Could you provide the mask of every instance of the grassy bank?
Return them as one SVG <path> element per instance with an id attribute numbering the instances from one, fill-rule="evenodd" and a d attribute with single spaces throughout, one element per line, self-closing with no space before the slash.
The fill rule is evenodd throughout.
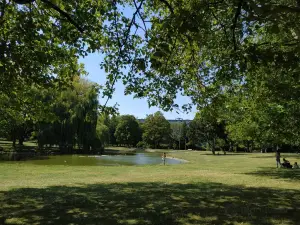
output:
<path id="1" fill-rule="evenodd" d="M 300 171 L 280 169 L 275 169 L 275 162 L 273 154 L 233 154 L 214 156 L 205 152 L 182 151 L 168 153 L 169 157 L 181 158 L 190 161 L 185 164 L 169 166 L 156 165 L 148 166 L 92 166 L 88 167 L 80 166 L 73 167 L 67 166 L 41 166 L 25 163 L 0 163 L 0 207 L 0 223 L 11 224 L 300 224 Z M 282 155 L 292 162 L 296 161 L 300 162 L 300 155 Z"/>
<path id="2" fill-rule="evenodd" d="M 11 141 L 1 140 L 0 141 L 0 151 L 8 152 L 13 151 L 19 151 L 23 152 L 30 151 L 36 151 L 37 149 L 37 142 L 35 141 L 30 141 L 24 142 L 22 146 L 18 145 L 18 143 L 17 142 L 15 147 L 13 147 L 13 143 Z M 136 148 L 132 148 L 120 147 L 111 146 L 106 148 L 104 153 L 111 154 L 121 154 L 134 153 L 136 150 Z M 59 151 L 59 149 L 56 145 L 56 147 L 47 148 L 55 152 Z"/>
<path id="3" fill-rule="evenodd" d="M 30 150 L 34 150 L 37 146 L 37 143 L 33 141 L 31 142 L 25 142 L 24 141 L 23 146 L 19 146 L 16 142 L 16 146 L 14 149 L 12 142 L 10 141 L 0 140 L 0 151 L 9 151 L 22 150 L 26 151 Z"/>

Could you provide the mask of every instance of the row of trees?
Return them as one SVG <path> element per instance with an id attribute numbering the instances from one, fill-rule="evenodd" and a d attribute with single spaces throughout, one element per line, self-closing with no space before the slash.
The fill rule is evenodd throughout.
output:
<path id="1" fill-rule="evenodd" d="M 165 148 L 184 149 L 187 142 L 187 125 L 185 122 L 171 123 L 165 118 L 161 112 L 158 112 L 154 114 L 148 115 L 144 122 L 140 122 L 132 115 L 113 116 L 109 116 L 105 114 L 99 117 L 97 125 L 97 131 L 101 137 L 101 141 L 106 145 L 121 145 L 125 146 L 159 148 Z"/>
<path id="2" fill-rule="evenodd" d="M 246 150 L 274 148 L 282 147 L 297 148 L 298 144 L 297 133 L 281 130 L 279 139 L 275 130 L 282 128 L 272 121 L 273 114 L 261 110 L 254 112 L 254 108 L 248 105 L 250 100 L 236 97 L 238 95 L 230 96 L 226 91 L 218 102 L 214 101 L 201 109 L 190 123 L 183 122 L 169 123 L 160 112 L 150 115 L 141 124 L 133 115 L 125 115 L 121 116 L 100 112 L 98 100 L 99 87 L 95 84 L 76 76 L 69 86 L 53 87 L 45 89 L 33 84 L 29 89 L 19 91 L 9 96 L 3 93 L 0 99 L 1 109 L 0 122 L 0 136 L 12 140 L 15 147 L 17 139 L 21 146 L 25 139 L 36 139 L 40 150 L 45 147 L 58 146 L 61 153 L 70 153 L 75 150 L 82 153 L 101 152 L 105 145 L 116 145 L 144 147 L 184 149 L 191 148 L 210 149 L 214 154 L 216 150 L 231 151 L 241 148 Z"/>
<path id="3" fill-rule="evenodd" d="M 181 121 L 171 123 L 165 118 L 161 112 L 159 112 L 150 115 L 149 114 L 143 122 L 139 122 L 133 115 L 113 116 L 102 115 L 99 119 L 97 125 L 97 131 L 101 137 L 101 141 L 106 145 L 118 145 L 138 147 L 163 148 L 183 149 L 192 148 L 204 149 L 206 148 L 214 150 L 216 148 L 223 149 L 224 151 L 225 144 L 221 146 L 221 139 L 227 139 L 223 128 L 217 124 L 215 124 L 216 127 L 204 120 L 197 115 L 195 119 L 189 123 Z M 212 143 L 212 138 L 215 138 L 216 144 Z"/>
<path id="4" fill-rule="evenodd" d="M 295 134 L 285 133 L 283 130 L 280 134 L 281 139 L 276 140 L 276 127 L 269 126 L 267 120 L 271 120 L 271 115 L 268 113 L 259 113 L 260 117 L 253 120 L 246 117 L 247 113 L 239 114 L 234 114 L 232 110 L 228 104 L 234 100 L 234 98 L 227 100 L 223 98 L 224 103 L 210 104 L 198 112 L 193 120 L 188 123 L 184 122 L 169 123 L 160 112 L 147 116 L 146 120 L 142 123 L 138 123 L 134 116 L 127 115 L 118 117 L 113 117 L 107 120 L 107 132 L 111 135 L 106 135 L 111 139 L 102 139 L 106 144 L 158 148 L 162 148 L 185 149 L 189 148 L 196 149 L 210 150 L 214 155 L 216 151 L 242 151 L 251 152 L 257 150 L 264 152 L 267 151 L 273 151 L 279 148 L 283 151 L 298 151 L 298 144 L 294 140 L 289 142 Z M 270 121 L 271 124 L 275 122 Z M 227 104 L 227 107 L 223 106 Z"/>
<path id="5" fill-rule="evenodd" d="M 257 99 L 249 98 L 244 98 L 236 95 L 228 97 L 228 93 L 224 92 L 224 95 L 218 101 L 214 100 L 199 111 L 194 119 L 189 125 L 189 144 L 201 144 L 202 148 L 210 149 L 214 154 L 216 150 L 231 151 L 236 151 L 240 150 L 250 152 L 254 150 L 258 150 L 262 152 L 270 151 L 274 151 L 278 149 L 282 151 L 299 152 L 299 142 L 300 138 L 298 130 L 295 126 L 297 125 L 299 111 L 294 110 L 288 115 L 286 109 L 279 104 L 271 103 L 267 101 L 258 104 Z M 205 142 L 206 146 L 202 146 Z"/>
<path id="6" fill-rule="evenodd" d="M 147 117 L 144 123 L 140 123 L 135 117 L 131 115 L 113 116 L 111 117 L 106 114 L 103 115 L 98 119 L 97 130 L 102 137 L 101 141 L 107 145 L 114 145 L 133 146 L 142 147 L 149 146 L 155 148 L 161 147 L 161 144 L 166 144 L 169 140 L 171 132 L 171 128 L 170 124 L 164 117 L 162 113 L 158 112 L 154 114 Z"/>

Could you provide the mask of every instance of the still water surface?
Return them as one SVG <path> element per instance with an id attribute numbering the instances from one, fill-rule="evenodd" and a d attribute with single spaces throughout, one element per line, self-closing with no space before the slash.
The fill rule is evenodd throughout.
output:
<path id="1" fill-rule="evenodd" d="M 105 165 L 103 166 L 134 165 L 141 165 L 160 164 L 164 164 L 160 153 L 137 153 L 133 155 L 114 155 L 116 156 L 104 155 L 100 156 L 94 155 L 86 156 L 88 155 L 64 155 L 48 156 L 28 159 L 21 162 L 40 165 L 57 165 L 80 166 L 98 166 Z M 177 159 L 172 159 L 166 158 L 166 165 L 175 164 L 181 164 L 185 162 Z"/>

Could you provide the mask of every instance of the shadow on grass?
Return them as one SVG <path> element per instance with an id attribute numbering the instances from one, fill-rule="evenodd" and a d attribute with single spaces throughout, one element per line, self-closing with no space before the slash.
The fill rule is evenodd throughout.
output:
<path id="1" fill-rule="evenodd" d="M 280 179 L 299 180 L 300 180 L 300 169 L 294 169 L 278 168 L 280 169 L 274 168 L 260 168 L 260 170 L 254 172 L 246 173 L 248 175 L 262 176 L 271 178 Z M 300 225 L 300 220 L 299 223 Z"/>
<path id="2" fill-rule="evenodd" d="M 259 224 L 299 224 L 300 218 L 299 210 L 300 204 L 300 191 L 292 190 L 278 190 L 262 188 L 245 188 L 238 186 L 231 186 L 215 183 L 185 184 L 143 183 L 130 183 L 128 184 L 98 184 L 79 187 L 70 187 L 60 186 L 44 188 L 26 188 L 0 192 L 0 202 L 1 206 L 0 217 L 4 224 L 63 224 L 146 224 L 152 225 L 161 224 L 230 224 L 240 223 Z"/>

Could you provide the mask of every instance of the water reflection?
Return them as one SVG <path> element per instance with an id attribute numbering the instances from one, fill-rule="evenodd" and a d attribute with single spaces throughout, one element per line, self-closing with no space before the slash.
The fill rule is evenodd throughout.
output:
<path id="1" fill-rule="evenodd" d="M 16 161 L 25 160 L 24 163 L 28 163 L 40 165 L 57 165 L 80 166 L 96 166 L 101 165 L 105 166 L 132 165 L 144 165 L 159 164 L 163 164 L 163 161 L 161 157 L 161 154 L 157 153 L 137 153 L 133 155 L 89 155 L 91 156 L 83 155 L 66 155 L 42 156 L 34 156 L 33 153 L 12 153 L 8 154 L 1 154 L 0 158 L 3 160 L 9 160 Z M 178 159 L 166 158 L 166 164 L 180 164 L 184 162 Z"/>

